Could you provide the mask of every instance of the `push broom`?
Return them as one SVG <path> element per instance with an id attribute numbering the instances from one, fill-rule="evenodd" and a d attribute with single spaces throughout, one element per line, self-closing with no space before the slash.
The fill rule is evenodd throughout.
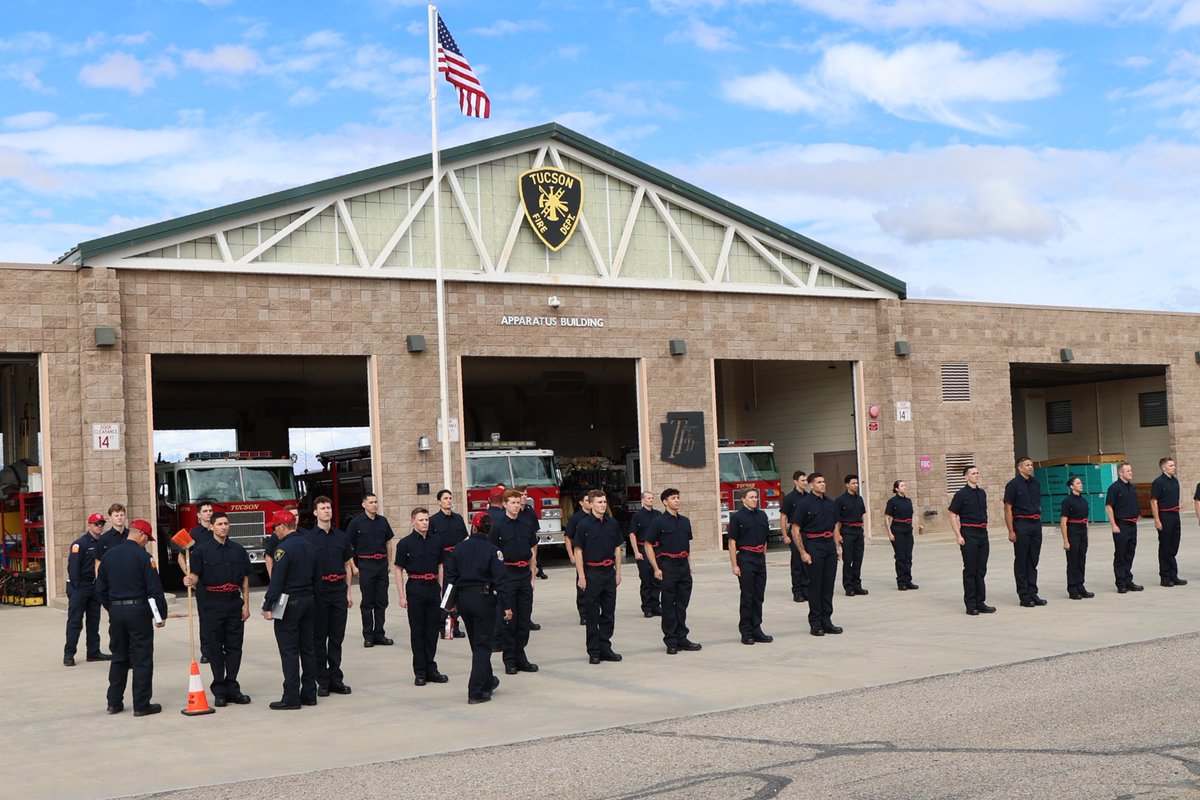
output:
<path id="1" fill-rule="evenodd" d="M 185 715 L 194 716 L 216 713 L 208 704 L 206 692 L 201 681 L 195 649 L 195 631 L 193 625 L 193 587 L 188 585 L 188 616 L 189 640 L 191 659 L 187 707 L 180 712 Z M 186 573 L 190 574 L 190 550 L 194 544 L 194 540 L 186 529 L 181 529 L 172 537 L 172 541 L 184 553 Z"/>

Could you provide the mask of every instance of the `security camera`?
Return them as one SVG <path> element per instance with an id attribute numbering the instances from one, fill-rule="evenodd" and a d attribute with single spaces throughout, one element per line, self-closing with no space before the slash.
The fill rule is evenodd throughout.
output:
<path id="1" fill-rule="evenodd" d="M 548 300 L 549 307 L 557 309 L 562 305 L 560 298 L 556 296 L 551 296 Z"/>

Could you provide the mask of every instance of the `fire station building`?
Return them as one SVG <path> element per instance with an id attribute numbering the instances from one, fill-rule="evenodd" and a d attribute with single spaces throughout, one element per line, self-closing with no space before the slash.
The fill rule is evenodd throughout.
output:
<path id="1" fill-rule="evenodd" d="M 875 533 L 894 479 L 906 479 L 928 534 L 949 531 L 946 507 L 967 462 L 978 465 L 999 521 L 1002 491 L 1019 453 L 1038 460 L 1086 454 L 1127 454 L 1139 484 L 1154 479 L 1160 456 L 1175 455 L 1184 484 L 1200 476 L 1200 318 L 1196 315 L 910 300 L 900 280 L 559 125 L 549 124 L 444 151 L 439 186 L 427 155 L 78 244 L 55 264 L 2 264 L 9 310 L 0 321 L 0 427 L 4 465 L 21 463 L 5 506 L 5 550 L 33 528 L 44 537 L 49 596 L 62 594 L 67 550 L 90 513 L 123 502 L 133 517 L 156 517 L 155 430 L 234 429 L 239 449 L 286 453 L 291 428 L 366 426 L 370 432 L 373 483 L 384 513 L 399 521 L 441 487 L 438 350 L 448 353 L 452 465 L 460 499 L 467 440 L 531 439 L 563 456 L 640 452 L 642 488 L 679 488 L 702 550 L 720 547 L 718 439 L 772 441 L 785 493 L 794 469 L 825 471 L 836 496 L 848 471 L 860 474 Z M 436 336 L 434 192 L 440 209 L 446 304 L 446 339 Z"/>

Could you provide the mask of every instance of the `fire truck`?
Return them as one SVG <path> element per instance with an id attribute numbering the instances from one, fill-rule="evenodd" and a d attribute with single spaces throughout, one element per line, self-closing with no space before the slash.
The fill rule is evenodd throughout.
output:
<path id="1" fill-rule="evenodd" d="M 756 440 L 747 439 L 731 440 L 718 440 L 718 449 L 721 508 L 721 534 L 727 533 L 730 513 L 743 507 L 740 498 L 741 491 L 750 488 L 759 489 L 760 507 L 767 515 L 772 536 L 780 535 L 782 490 L 772 443 L 759 444 Z"/>
<path id="2" fill-rule="evenodd" d="M 176 557 L 178 551 L 171 542 L 172 535 L 181 528 L 189 530 L 196 526 L 198 501 L 211 500 L 215 510 L 227 512 L 230 524 L 230 538 L 244 546 L 253 564 L 265 575 L 264 553 L 265 521 L 276 510 L 295 510 L 298 505 L 293 463 L 290 458 L 277 458 L 265 451 L 205 451 L 190 453 L 184 462 L 156 462 L 158 553 L 159 570 L 174 570 L 177 574 Z"/>
<path id="3" fill-rule="evenodd" d="M 555 465 L 555 455 L 551 449 L 538 449 L 535 441 L 494 441 L 490 442 L 468 442 L 466 453 L 467 481 L 467 507 L 471 513 L 487 509 L 490 491 L 499 483 L 508 488 L 527 486 L 529 499 L 540 521 L 539 544 L 564 544 L 560 492 L 561 477 Z"/>
<path id="4" fill-rule="evenodd" d="M 301 524 L 313 525 L 313 501 L 320 496 L 328 496 L 332 501 L 334 523 L 344 530 L 351 519 L 362 511 L 362 502 L 366 495 L 372 492 L 372 478 L 371 449 L 368 445 L 319 452 L 315 455 L 323 470 L 298 475 L 299 493 L 301 499 Z"/>

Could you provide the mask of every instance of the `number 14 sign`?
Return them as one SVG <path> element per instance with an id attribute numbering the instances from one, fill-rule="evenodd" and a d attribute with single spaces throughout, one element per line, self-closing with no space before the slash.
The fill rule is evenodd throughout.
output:
<path id="1" fill-rule="evenodd" d="M 94 423 L 92 434 L 92 450 L 97 451 L 117 451 L 121 449 L 120 440 L 120 423 Z"/>

